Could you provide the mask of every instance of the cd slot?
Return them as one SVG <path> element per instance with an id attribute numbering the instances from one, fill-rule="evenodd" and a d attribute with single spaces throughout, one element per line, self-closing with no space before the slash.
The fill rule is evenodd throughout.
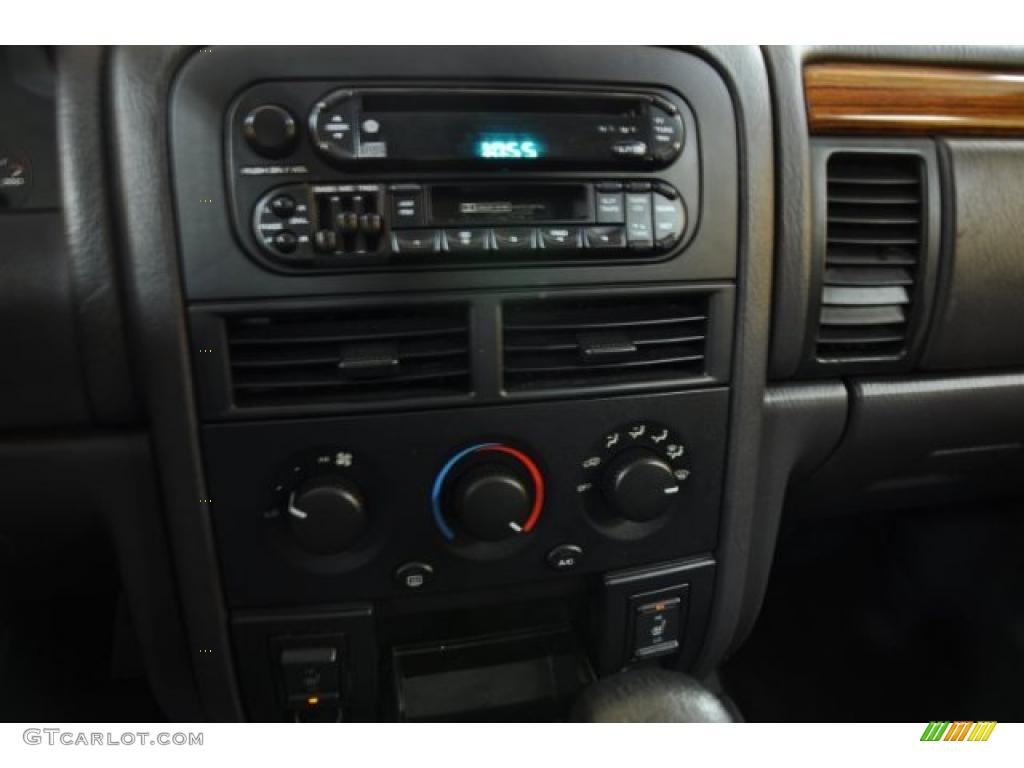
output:
<path id="1" fill-rule="evenodd" d="M 599 94 L 583 92 L 493 91 L 408 90 L 370 90 L 362 92 L 362 110 L 378 114 L 401 113 L 420 116 L 431 113 L 470 113 L 509 114 L 538 113 L 637 117 L 643 114 L 644 105 L 651 101 L 650 96 Z"/>

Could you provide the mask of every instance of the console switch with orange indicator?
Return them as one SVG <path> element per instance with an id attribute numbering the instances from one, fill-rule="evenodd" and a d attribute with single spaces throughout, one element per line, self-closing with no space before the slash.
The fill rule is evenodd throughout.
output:
<path id="1" fill-rule="evenodd" d="M 678 650 L 685 605 L 685 589 L 674 594 L 652 595 L 639 595 L 632 599 L 634 625 L 632 657 L 636 659 L 644 659 L 673 653 Z"/>
<path id="2" fill-rule="evenodd" d="M 280 660 L 284 678 L 285 696 L 289 707 L 302 709 L 316 707 L 323 704 L 338 702 L 339 694 L 339 661 L 337 648 L 328 646 L 288 647 L 282 650 Z"/>

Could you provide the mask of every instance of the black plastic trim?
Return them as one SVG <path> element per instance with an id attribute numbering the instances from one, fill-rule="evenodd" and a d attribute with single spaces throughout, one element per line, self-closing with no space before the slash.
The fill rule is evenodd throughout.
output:
<path id="1" fill-rule="evenodd" d="M 171 186 L 167 149 L 167 93 L 174 74 L 187 49 L 132 47 L 115 49 L 110 58 L 109 83 L 111 94 L 110 137 L 113 144 L 114 203 L 118 216 L 130 348 L 137 364 L 150 425 L 168 535 L 185 617 L 187 643 L 206 718 L 216 721 L 240 720 L 242 715 L 234 674 L 215 547 L 205 499 L 207 495 L 200 465 L 196 416 L 189 370 L 188 343 L 173 221 L 166 199 Z"/>
<path id="2" fill-rule="evenodd" d="M 57 107 L 62 199 L 76 327 L 81 348 L 86 391 L 93 419 L 98 425 L 117 426 L 139 422 L 141 413 L 134 387 L 123 323 L 120 280 L 116 267 L 114 226 L 112 220 L 110 181 L 104 148 L 108 117 L 106 113 L 105 52 L 101 47 L 64 47 L 58 50 Z"/>

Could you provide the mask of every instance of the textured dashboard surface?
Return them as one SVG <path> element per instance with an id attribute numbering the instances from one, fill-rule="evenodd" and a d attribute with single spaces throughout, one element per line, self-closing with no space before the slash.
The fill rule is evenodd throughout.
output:
<path id="1" fill-rule="evenodd" d="M 1019 332 L 1024 316 L 1024 147 L 1023 141 L 951 140 L 947 142 L 955 184 L 955 235 L 949 254 L 947 297 L 936 317 L 923 363 L 925 368 L 946 370 L 991 367 L 1006 367 L 1024 364 L 1024 341 Z"/>

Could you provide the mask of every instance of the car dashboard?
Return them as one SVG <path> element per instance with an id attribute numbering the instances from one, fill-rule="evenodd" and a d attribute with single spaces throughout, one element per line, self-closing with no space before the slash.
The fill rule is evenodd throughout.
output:
<path id="1" fill-rule="evenodd" d="M 633 667 L 662 667 L 710 676 L 745 644 L 761 612 L 783 520 L 1019 496 L 1024 457 L 1024 364 L 1021 238 L 1024 121 L 1021 50 L 845 47 L 73 48 L 8 54 L 4 86 L 26 116 L 0 133 L 4 179 L 0 215 L 4 241 L 0 405 L 0 530 L 13 574 L 32 556 L 64 563 L 84 535 L 107 541 L 149 687 L 169 719 L 221 721 L 563 719 L 571 700 L 594 681 Z M 58 592 L 76 577 L 60 568 L 51 577 Z"/>

